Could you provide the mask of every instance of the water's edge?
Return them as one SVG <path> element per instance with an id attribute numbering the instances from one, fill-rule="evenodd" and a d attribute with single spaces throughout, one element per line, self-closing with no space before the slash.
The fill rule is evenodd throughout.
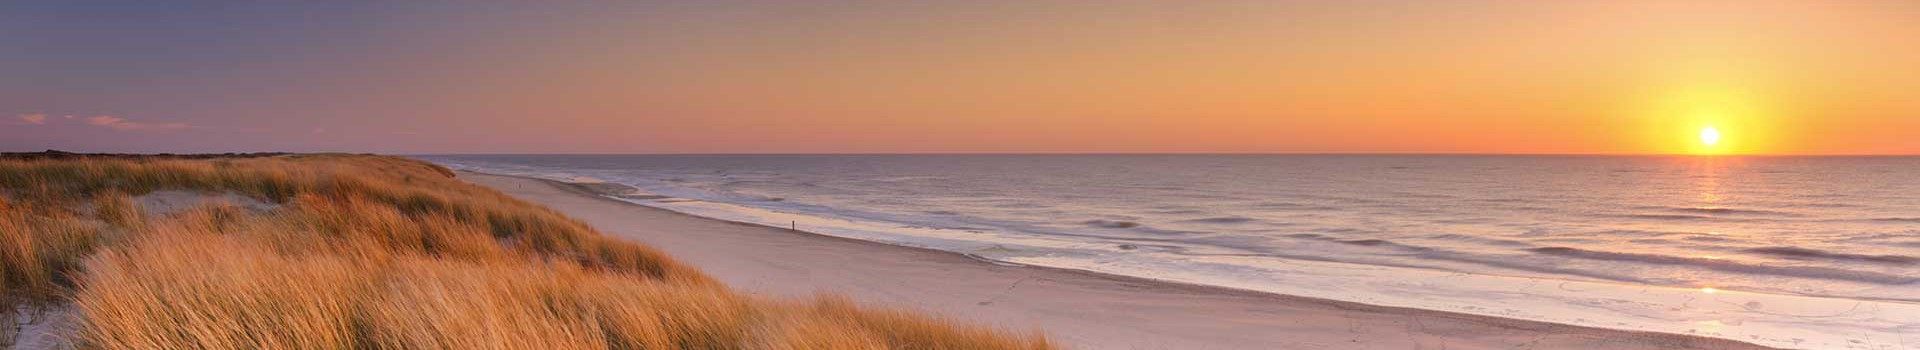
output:
<path id="1" fill-rule="evenodd" d="M 1770 312 L 1807 315 L 1811 321 L 1829 322 L 1863 306 L 1842 307 L 1848 313 L 1816 315 L 1822 306 L 1837 306 L 1808 297 L 1727 291 L 1615 285 L 1606 283 L 1518 278 L 1318 261 L 1291 261 L 1288 271 L 1245 271 L 1224 275 L 1179 275 L 1163 273 L 1175 265 L 1195 264 L 1245 267 L 1230 257 L 1188 257 L 1184 260 L 1159 262 L 1091 259 L 1087 256 L 1023 253 L 1019 240 L 986 242 L 935 233 L 930 237 L 889 237 L 883 232 L 899 228 L 835 227 L 834 219 L 770 212 L 744 216 L 728 204 L 688 200 L 638 193 L 636 188 L 621 184 L 585 182 L 461 169 L 468 172 L 541 181 L 607 199 L 706 219 L 795 231 L 801 233 L 952 253 L 994 264 L 1062 270 L 1204 288 L 1386 308 L 1442 312 L 1634 332 L 1646 332 L 1723 339 L 1780 348 L 1842 348 L 1862 345 L 1860 338 L 1888 341 L 1888 335 L 1906 342 L 1901 333 L 1910 331 L 1899 327 L 1857 336 L 1803 323 L 1723 321 L 1711 316 L 1696 320 L 1673 320 L 1667 328 L 1648 323 L 1644 314 L 1633 317 L 1634 310 L 1607 307 L 1612 304 L 1668 304 L 1656 301 L 1675 301 L 1699 315 L 1721 316 L 1766 309 L 1766 305 L 1799 306 Z M 1915 320 L 1889 320 L 1876 316 L 1886 314 L 1920 316 L 1920 308 L 1909 304 L 1862 301 L 1893 309 L 1877 311 L 1858 321 L 1872 323 L 1912 324 Z M 1552 288 L 1556 295 L 1574 294 L 1589 302 L 1567 302 L 1566 298 L 1486 304 L 1488 294 L 1523 299 L 1533 288 Z M 1441 282 L 1470 290 L 1438 291 Z M 1347 281 L 1313 281 L 1313 276 Z M 1034 246 L 1049 246 L 1056 242 L 1032 242 Z M 1622 317 L 1594 316 L 1622 312 Z M 1595 313 L 1594 308 L 1613 311 Z"/>

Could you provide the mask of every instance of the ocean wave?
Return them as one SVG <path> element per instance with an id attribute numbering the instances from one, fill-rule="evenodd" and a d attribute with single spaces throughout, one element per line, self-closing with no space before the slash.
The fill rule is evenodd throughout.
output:
<path id="1" fill-rule="evenodd" d="M 1783 206 L 1803 208 L 1858 208 L 1864 206 L 1852 204 L 1829 202 L 1816 202 L 1806 203 L 1794 203 L 1780 204 Z"/>
<path id="2" fill-rule="evenodd" d="M 1308 233 L 1289 234 L 1287 237 L 1301 239 L 1315 240 L 1360 246 L 1383 246 L 1407 248 L 1415 248 L 1415 250 L 1428 250 L 1429 248 L 1404 245 L 1381 239 L 1370 238 L 1352 239 L 1342 239 L 1318 234 Z"/>
<path id="3" fill-rule="evenodd" d="M 1909 264 L 1920 263 L 1920 257 L 1897 255 L 1881 255 L 1859 254 L 1830 252 L 1798 247 L 1765 247 L 1744 250 L 1750 253 L 1797 258 L 1836 260 L 1851 260 L 1898 264 Z"/>
<path id="4" fill-rule="evenodd" d="M 1452 199 L 1459 198 L 1459 196 L 1446 194 L 1442 194 L 1418 192 L 1413 192 L 1401 191 L 1393 193 L 1393 195 L 1398 197 L 1430 199 Z"/>
<path id="5" fill-rule="evenodd" d="M 1911 230 L 1899 232 L 1887 232 L 1855 237 L 1844 239 L 1847 242 L 1876 245 L 1881 246 L 1895 246 L 1920 248 L 1920 230 Z"/>
<path id="6" fill-rule="evenodd" d="M 1444 234 L 1432 235 L 1425 237 L 1431 239 L 1470 242 L 1493 245 L 1510 246 L 1530 246 L 1531 244 L 1525 242 L 1505 239 L 1491 238 L 1458 234 Z"/>
<path id="7" fill-rule="evenodd" d="M 1530 252 L 1546 255 L 1592 260 L 1629 262 L 1694 267 L 1727 272 L 1837 280 L 1892 285 L 1910 284 L 1920 281 L 1920 277 L 1821 267 L 1797 266 L 1772 266 L 1747 264 L 1720 259 L 1681 257 L 1655 254 L 1610 252 L 1567 247 L 1554 246 L 1526 249 Z"/>
<path id="8" fill-rule="evenodd" d="M 1178 215 L 1201 214 L 1207 213 L 1206 211 L 1194 209 L 1170 207 L 1164 207 L 1148 211 L 1146 213 L 1162 215 Z"/>
<path id="9" fill-rule="evenodd" d="M 1600 234 L 1606 236 L 1624 236 L 1647 237 L 1664 237 L 1680 235 L 1699 235 L 1695 233 L 1668 231 L 1640 230 L 1628 229 L 1615 229 L 1611 230 L 1600 231 Z"/>
<path id="10" fill-rule="evenodd" d="M 1487 224 L 1493 224 L 1498 223 L 1501 221 L 1496 219 L 1483 217 L 1456 217 L 1458 218 L 1438 219 L 1433 221 L 1436 223 L 1458 225 Z"/>
<path id="11" fill-rule="evenodd" d="M 1141 226 L 1139 223 L 1130 221 L 1109 220 L 1101 219 L 1083 221 L 1082 224 L 1095 227 L 1116 229 L 1133 228 Z"/>
<path id="12" fill-rule="evenodd" d="M 881 177 L 866 179 L 867 181 L 880 182 L 904 182 L 927 181 L 948 181 L 950 178 L 938 176 L 895 176 L 891 177 Z"/>
<path id="13" fill-rule="evenodd" d="M 1387 240 L 1379 239 L 1359 239 L 1355 240 L 1336 240 L 1335 242 L 1352 245 L 1375 247 L 1385 247 L 1415 252 L 1428 252 L 1437 251 L 1437 249 L 1429 247 L 1405 244 Z"/>
<path id="14" fill-rule="evenodd" d="M 987 204 L 1004 209 L 1041 209 L 1052 208 L 1052 206 L 1045 204 L 1025 201 L 1009 200 L 997 200 L 988 202 Z"/>
<path id="15" fill-rule="evenodd" d="M 1673 214 L 1625 214 L 1618 217 L 1637 219 L 1667 221 L 1692 221 L 1711 220 L 1716 218 L 1711 216 L 1699 215 Z"/>
<path id="16" fill-rule="evenodd" d="M 1723 236 L 1707 235 L 1697 235 L 1695 236 L 1690 236 L 1682 238 L 1684 240 L 1698 242 L 1731 242 L 1735 240 Z"/>
<path id="17" fill-rule="evenodd" d="M 1790 218 L 1804 218 L 1806 214 L 1785 211 L 1724 207 L 1648 206 L 1634 207 L 1638 211 L 1644 211 L 1614 216 L 1635 219 L 1670 221 L 1736 220 L 1745 219 Z"/>
<path id="18" fill-rule="evenodd" d="M 1378 233 L 1378 230 L 1365 229 L 1349 227 L 1337 227 L 1333 228 L 1327 228 L 1316 230 L 1320 232 L 1338 234 L 1357 234 Z"/>
<path id="19" fill-rule="evenodd" d="M 1254 205 L 1258 208 L 1292 210 L 1303 211 L 1338 211 L 1343 209 L 1338 207 L 1321 205 L 1314 205 L 1286 202 L 1267 202 Z"/>
<path id="20" fill-rule="evenodd" d="M 1405 244 L 1383 239 L 1342 239 L 1311 233 L 1290 234 L 1286 237 L 1323 241 L 1356 246 L 1386 248 L 1406 252 L 1425 260 L 1436 260 L 1472 264 L 1520 271 L 1582 277 L 1628 283 L 1644 283 L 1644 280 L 1631 277 L 1573 268 L 1565 268 L 1544 264 L 1532 263 L 1510 256 L 1477 254 L 1424 246 Z M 1374 261 L 1369 261 L 1365 263 L 1380 265 L 1432 269 L 1437 268 L 1429 265 L 1411 264 L 1396 264 Z M 1343 262 L 1357 262 L 1351 258 L 1313 257 L 1314 260 Z M 1269 253 L 1275 256 L 1291 258 L 1303 258 L 1301 254 L 1287 254 Z"/>
<path id="21" fill-rule="evenodd" d="M 1359 239 L 1357 240 L 1340 240 L 1335 242 L 1347 244 L 1366 246 L 1377 246 L 1390 244 L 1391 242 L 1379 239 Z"/>
<path id="22" fill-rule="evenodd" d="M 1237 216 L 1226 216 L 1224 217 L 1214 217 L 1176 221 L 1180 223 L 1217 224 L 1237 224 L 1257 221 L 1257 219 Z"/>
<path id="23" fill-rule="evenodd" d="M 1745 209 L 1721 207 L 1662 207 L 1662 209 L 1678 212 L 1717 215 L 1745 215 L 1768 216 L 1776 216 L 1797 217 L 1802 215 L 1794 213 L 1777 211 L 1752 209 Z"/>
<path id="24" fill-rule="evenodd" d="M 1081 222 L 1081 224 L 1091 227 L 1106 229 L 1121 230 L 1159 236 L 1168 236 L 1189 235 L 1203 232 L 1177 230 L 1173 230 L 1151 227 L 1137 222 L 1120 220 L 1095 219 Z M 1118 237 L 1113 237 L 1099 236 L 1106 238 L 1120 238 Z"/>
<path id="25" fill-rule="evenodd" d="M 1886 223 L 1920 223 L 1920 217 L 1889 217 L 1887 218 L 1874 218 L 1868 219 L 1866 221 Z"/>

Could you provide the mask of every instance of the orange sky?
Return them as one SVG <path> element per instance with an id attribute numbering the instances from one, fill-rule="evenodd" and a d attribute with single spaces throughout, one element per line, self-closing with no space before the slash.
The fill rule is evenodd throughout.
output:
<path id="1" fill-rule="evenodd" d="M 27 75 L 7 85 L 0 107 L 20 117 L 0 126 L 0 147 L 150 151 L 317 150 L 427 153 L 1273 152 L 1920 154 L 1920 57 L 1920 6 L 1911 2 L 1621 1 L 1064 2 L 669 3 L 575 6 L 429 6 L 337 9 L 275 8 L 132 18 L 135 24 L 100 29 L 72 23 L 89 9 L 46 9 L 7 29 L 41 39 L 11 46 L 28 64 L 0 70 Z M 58 43 L 116 34 L 190 46 L 132 56 L 136 40 L 104 41 L 105 50 Z M 79 122 L 92 116 L 109 116 L 156 127 L 115 128 Z M 1726 134 L 1721 145 L 1703 149 L 1695 135 L 1710 125 Z M 169 21 L 212 23 L 204 30 Z M 200 48 L 201 42 L 241 44 Z"/>

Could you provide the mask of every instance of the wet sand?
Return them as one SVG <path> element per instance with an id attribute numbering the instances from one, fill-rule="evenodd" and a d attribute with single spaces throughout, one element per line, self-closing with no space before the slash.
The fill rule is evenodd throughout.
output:
<path id="1" fill-rule="evenodd" d="M 769 297 L 802 297 L 818 293 L 836 293 L 866 303 L 932 312 L 960 320 L 1017 330 L 1038 329 L 1071 348 L 1098 349 L 1766 349 L 1755 345 L 1719 339 L 1669 334 L 1621 331 L 1426 310 L 1387 307 L 1166 282 L 1070 270 L 996 264 L 953 253 L 825 236 L 780 228 L 707 219 L 600 197 L 585 187 L 546 180 L 462 172 L 462 179 L 549 207 L 586 222 L 605 233 L 657 247 L 741 291 Z"/>

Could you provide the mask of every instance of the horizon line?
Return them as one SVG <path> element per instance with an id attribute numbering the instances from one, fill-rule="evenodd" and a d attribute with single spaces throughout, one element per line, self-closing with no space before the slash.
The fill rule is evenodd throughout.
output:
<path id="1" fill-rule="evenodd" d="M 470 156 L 543 155 L 576 156 L 639 155 L 675 156 L 801 156 L 838 155 L 857 156 L 861 155 L 878 156 L 943 155 L 1163 155 L 1234 155 L 1257 156 L 1527 156 L 1550 157 L 1692 157 L 1715 158 L 1776 157 L 1920 157 L 1920 154 L 1849 154 L 1841 153 L 1819 154 L 1701 154 L 1679 153 L 1495 153 L 1465 152 L 1458 153 L 1440 152 L 810 152 L 647 152 L 625 153 L 597 152 L 575 152 L 553 153 L 527 152 L 498 153 L 493 152 L 476 152 L 472 153 L 390 153 L 403 156 Z"/>
<path id="2" fill-rule="evenodd" d="M 1070 151 L 1060 152 L 1043 151 L 1039 152 L 763 152 L 529 152 L 407 152 L 349 151 L 215 151 L 157 152 L 71 151 L 52 149 L 31 151 L 0 150 L 0 153 L 29 153 L 62 152 L 79 154 L 210 155 L 233 153 L 350 154 L 371 154 L 405 156 L 476 156 L 499 155 L 547 155 L 570 156 L 623 155 L 694 156 L 769 156 L 792 155 L 879 155 L 894 156 L 917 155 L 1196 155 L 1297 156 L 1527 156 L 1550 157 L 1707 157 L 1730 158 L 1753 157 L 1920 157 L 1920 154 L 1826 153 L 1797 154 L 1793 153 L 1713 154 L 1671 153 L 1507 153 L 1485 152 L 1231 152 L 1074 152 Z"/>

